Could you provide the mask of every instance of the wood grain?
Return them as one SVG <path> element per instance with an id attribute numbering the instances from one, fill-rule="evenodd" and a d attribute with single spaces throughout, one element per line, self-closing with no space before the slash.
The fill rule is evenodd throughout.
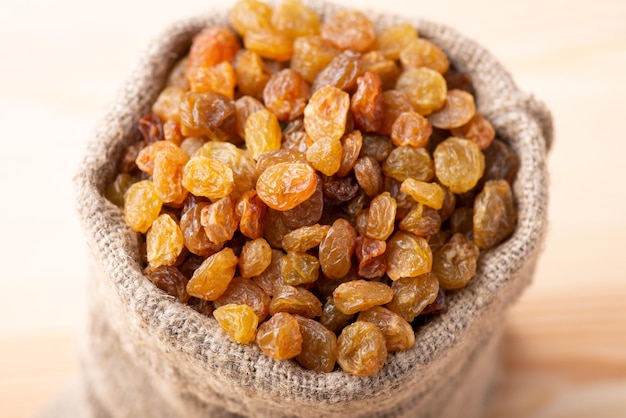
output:
<path id="1" fill-rule="evenodd" d="M 440 0 L 407 4 L 406 0 L 339 0 L 345 4 L 399 14 L 410 14 L 449 24 L 491 50 L 511 72 L 520 86 L 545 101 L 554 113 L 557 136 L 549 161 L 551 178 L 550 229 L 534 283 L 510 312 L 502 355 L 503 366 L 489 418 L 616 418 L 626 416 L 626 278 L 623 252 L 626 227 L 624 183 L 626 172 L 623 126 L 626 91 L 626 1 L 533 0 L 514 2 Z M 193 0 L 158 4 L 149 0 L 95 2 L 26 0 L 0 3 L 0 115 L 3 148 L 0 154 L 0 177 L 3 181 L 0 215 L 0 262 L 0 417 L 29 417 L 41 410 L 77 372 L 75 340 L 86 303 L 83 291 L 87 253 L 73 209 L 72 178 L 91 128 L 103 112 L 141 48 L 167 24 L 180 17 L 203 12 L 218 2 Z"/>

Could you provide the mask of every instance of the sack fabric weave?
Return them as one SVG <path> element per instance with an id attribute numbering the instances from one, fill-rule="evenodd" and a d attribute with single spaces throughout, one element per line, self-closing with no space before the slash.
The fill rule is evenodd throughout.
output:
<path id="1" fill-rule="evenodd" d="M 215 319 L 206 317 L 166 296 L 141 274 L 136 235 L 124 223 L 122 211 L 103 197 L 106 185 L 114 179 L 117 161 L 134 138 L 137 120 L 149 111 L 174 63 L 187 52 L 193 35 L 206 25 L 227 25 L 227 10 L 219 10 L 205 17 L 181 21 L 169 28 L 151 44 L 126 81 L 115 102 L 94 133 L 76 179 L 78 209 L 92 255 L 92 276 L 89 282 L 89 310 L 87 335 L 82 348 L 80 379 L 67 396 L 47 412 L 51 416 L 112 417 L 377 417 L 482 417 L 495 374 L 504 314 L 531 280 L 546 230 L 547 204 L 546 154 L 552 139 L 552 119 L 544 105 L 518 89 L 505 69 L 483 48 L 448 27 L 423 20 L 369 14 L 379 29 L 401 22 L 414 23 L 422 37 L 433 40 L 448 54 L 454 66 L 473 80 L 479 110 L 493 123 L 499 137 L 507 141 L 520 158 L 520 170 L 513 188 L 519 211 L 518 229 L 508 241 L 481 256 L 477 277 L 464 289 L 449 296 L 449 311 L 431 320 L 416 332 L 416 345 L 408 351 L 391 354 L 383 370 L 369 378 L 357 378 L 338 371 L 326 374 L 305 370 L 293 362 L 269 359 L 254 344 L 245 346 L 234 343 L 220 330 Z M 326 3 L 304 2 L 326 17 L 342 7 Z"/>

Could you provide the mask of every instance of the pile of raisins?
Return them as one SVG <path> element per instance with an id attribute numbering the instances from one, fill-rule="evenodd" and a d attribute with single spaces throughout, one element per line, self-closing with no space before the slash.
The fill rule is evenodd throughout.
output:
<path id="1" fill-rule="evenodd" d="M 445 292 L 464 287 L 475 275 L 480 251 L 495 247 L 514 232 L 517 216 L 510 185 L 516 176 L 518 161 L 510 147 L 495 138 L 494 128 L 475 108 L 471 80 L 452 68 L 444 52 L 406 23 L 376 32 L 373 23 L 360 11 L 341 11 L 322 22 L 317 14 L 296 0 L 288 0 L 274 8 L 256 0 L 241 0 L 232 8 L 231 27 L 208 27 L 195 36 L 188 55 L 178 63 L 149 114 L 138 122 L 138 141 L 129 147 L 119 164 L 119 174 L 107 190 L 108 199 L 123 208 L 127 225 L 143 237 L 146 276 L 159 288 L 203 314 L 212 315 L 233 340 L 242 344 L 254 342 L 272 359 L 294 359 L 306 368 L 330 373 L 338 365 L 346 372 L 360 377 L 375 374 L 385 363 L 389 352 L 408 349 L 416 343 L 414 329 L 425 317 L 446 310 Z"/>

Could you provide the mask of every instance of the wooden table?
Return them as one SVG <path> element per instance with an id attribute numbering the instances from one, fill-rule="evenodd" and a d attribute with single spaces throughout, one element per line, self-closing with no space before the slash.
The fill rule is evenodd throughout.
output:
<path id="1" fill-rule="evenodd" d="M 626 175 L 624 130 L 626 86 L 626 2 L 620 0 L 495 2 L 488 0 L 420 2 L 408 8 L 402 0 L 372 1 L 343 0 L 348 4 L 364 4 L 374 9 L 414 14 L 449 24 L 485 45 L 511 70 L 520 86 L 544 100 L 554 112 L 557 135 L 550 159 L 551 182 L 550 231 L 534 283 L 510 313 L 503 355 L 504 367 L 493 406 L 493 417 L 545 418 L 570 417 L 625 417 L 626 411 L 626 277 L 623 266 L 626 219 L 623 213 Z M 0 115 L 3 150 L 0 154 L 2 184 L 0 306 L 0 417 L 32 416 L 56 395 L 76 371 L 75 339 L 85 304 L 82 287 L 86 273 L 85 252 L 82 236 L 74 216 L 71 178 L 91 127 L 111 98 L 142 46 L 172 20 L 208 9 L 212 2 L 191 1 L 162 5 L 144 0 L 129 2 L 114 0 L 99 4 L 67 0 L 52 2 L 29 0 L 0 4 Z"/>

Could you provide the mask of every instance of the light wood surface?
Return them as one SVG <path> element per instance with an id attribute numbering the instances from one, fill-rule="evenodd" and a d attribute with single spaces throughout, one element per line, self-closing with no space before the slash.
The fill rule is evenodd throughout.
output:
<path id="1" fill-rule="evenodd" d="M 626 417 L 626 276 L 624 266 L 626 150 L 623 125 L 626 93 L 626 2 L 619 0 L 576 1 L 554 0 L 511 2 L 441 0 L 429 2 L 343 0 L 348 4 L 392 12 L 413 14 L 449 24 L 488 47 L 510 70 L 521 87 L 545 101 L 554 113 L 557 135 L 550 159 L 551 185 L 550 232 L 533 284 L 510 313 L 503 354 L 503 370 L 494 399 L 492 417 L 536 418 L 595 417 Z M 116 0 L 95 4 L 73 0 L 1 2 L 0 7 L 0 122 L 3 148 L 0 154 L 2 187 L 0 263 L 0 417 L 30 417 L 51 401 L 76 372 L 76 337 L 86 301 L 83 295 L 86 250 L 74 215 L 71 179 L 91 128 L 109 102 L 139 50 L 170 21 L 209 9 L 212 1 L 173 2 L 166 4 L 144 0 L 132 2 Z"/>

